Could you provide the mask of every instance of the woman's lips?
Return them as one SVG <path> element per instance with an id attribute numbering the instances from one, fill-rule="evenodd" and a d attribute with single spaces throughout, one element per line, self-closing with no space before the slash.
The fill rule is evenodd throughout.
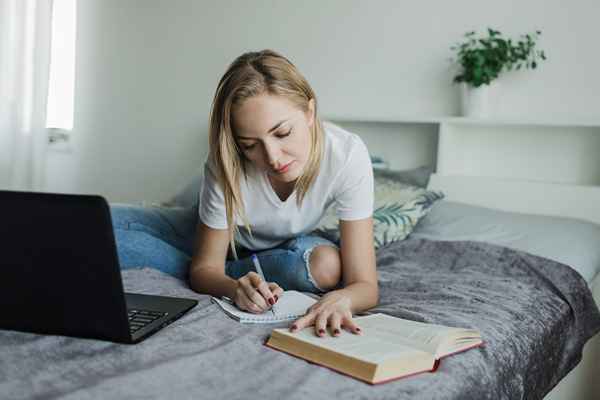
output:
<path id="1" fill-rule="evenodd" d="M 288 171 L 290 167 L 293 162 L 294 161 L 292 161 L 285 165 L 281 168 L 275 171 L 280 174 Z"/>

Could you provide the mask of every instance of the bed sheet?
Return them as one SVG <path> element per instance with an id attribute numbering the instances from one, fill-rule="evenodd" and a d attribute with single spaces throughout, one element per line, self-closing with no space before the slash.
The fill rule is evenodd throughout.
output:
<path id="1" fill-rule="evenodd" d="M 585 281 L 568 266 L 523 252 L 481 242 L 453 242 L 413 239 L 387 245 L 377 252 L 381 304 L 371 311 L 427 322 L 480 329 L 485 346 L 443 359 L 436 371 L 373 386 L 263 346 L 271 330 L 287 324 L 261 325 L 243 325 L 229 318 L 206 296 L 191 291 L 186 283 L 150 268 L 123 271 L 124 285 L 131 292 L 198 298 L 200 304 L 173 324 L 135 346 L 93 340 L 7 331 L 0 331 L 0 391 L 3 399 L 95 399 L 118 398 L 239 399 L 255 398 L 268 399 L 395 399 L 541 399 L 580 359 L 583 344 L 600 329 L 600 316 Z"/>

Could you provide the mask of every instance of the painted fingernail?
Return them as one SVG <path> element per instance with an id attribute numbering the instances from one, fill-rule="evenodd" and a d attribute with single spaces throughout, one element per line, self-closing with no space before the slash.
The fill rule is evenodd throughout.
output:
<path id="1" fill-rule="evenodd" d="M 294 331 L 298 329 L 297 325 L 293 324 L 290 329 L 292 331 Z"/>
<path id="2" fill-rule="evenodd" d="M 319 329 L 318 332 L 319 335 L 323 335 L 325 334 L 325 330 L 323 329 Z"/>
<path id="3" fill-rule="evenodd" d="M 339 335 L 341 333 L 339 329 L 335 329 L 334 331 L 334 335 Z"/>
<path id="4" fill-rule="evenodd" d="M 275 302 L 273 298 L 269 298 L 268 300 L 269 304 L 273 305 Z"/>
<path id="5" fill-rule="evenodd" d="M 360 328 L 357 327 L 355 330 L 356 333 L 361 333 L 362 332 Z"/>
<path id="6" fill-rule="evenodd" d="M 276 295 L 274 295 L 275 299 L 275 301 L 278 301 L 278 296 Z"/>

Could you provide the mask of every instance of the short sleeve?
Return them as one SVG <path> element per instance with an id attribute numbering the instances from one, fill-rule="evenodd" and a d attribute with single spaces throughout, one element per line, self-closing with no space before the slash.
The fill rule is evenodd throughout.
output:
<path id="1" fill-rule="evenodd" d="M 224 196 L 222 191 L 219 185 L 212 167 L 209 165 L 209 161 L 206 161 L 204 168 L 203 181 L 199 204 L 199 217 L 202 222 L 213 229 L 227 229 L 227 223 Z"/>
<path id="2" fill-rule="evenodd" d="M 338 218 L 342 220 L 357 220 L 367 218 L 371 216 L 373 212 L 374 200 L 374 185 L 373 170 L 369 154 L 365 145 L 361 140 L 357 138 L 357 143 L 352 149 L 346 163 L 341 172 L 338 178 L 338 183 L 334 200 L 336 205 L 337 213 Z"/>

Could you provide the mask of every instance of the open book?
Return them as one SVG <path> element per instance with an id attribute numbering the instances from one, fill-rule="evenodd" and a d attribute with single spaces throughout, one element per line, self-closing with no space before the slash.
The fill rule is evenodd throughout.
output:
<path id="1" fill-rule="evenodd" d="M 440 358 L 481 345 L 483 342 L 478 331 L 469 329 L 455 328 L 412 321 L 381 314 L 354 317 L 363 332 L 361 336 L 342 330 L 341 335 L 336 337 L 330 336 L 318 337 L 314 332 L 314 327 L 305 328 L 293 334 L 287 329 L 274 329 L 265 345 L 270 347 L 327 367 L 372 384 L 380 383 L 418 373 L 435 370 Z"/>
<path id="2" fill-rule="evenodd" d="M 218 299 L 212 296 L 212 301 L 219 305 L 226 314 L 242 323 L 274 323 L 291 320 L 295 320 L 305 314 L 308 308 L 318 301 L 316 299 L 301 292 L 291 290 L 287 290 L 281 295 L 274 308 L 274 313 L 269 310 L 261 314 L 256 314 L 243 311 L 238 308 L 229 299 Z"/>

